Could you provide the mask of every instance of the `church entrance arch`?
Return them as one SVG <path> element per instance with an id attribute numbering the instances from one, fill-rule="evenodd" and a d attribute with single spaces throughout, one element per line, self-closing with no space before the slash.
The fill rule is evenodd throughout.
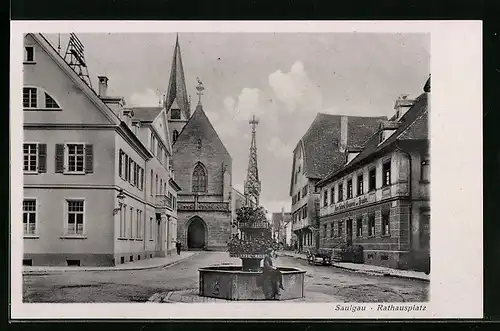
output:
<path id="1" fill-rule="evenodd" d="M 205 239 L 207 230 L 204 222 L 201 218 L 196 216 L 191 219 L 188 226 L 187 233 L 187 243 L 188 249 L 204 249 L 206 244 Z"/>

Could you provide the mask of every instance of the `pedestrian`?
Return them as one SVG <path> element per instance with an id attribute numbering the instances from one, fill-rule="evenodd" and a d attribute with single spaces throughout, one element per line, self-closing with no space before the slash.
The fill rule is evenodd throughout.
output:
<path id="1" fill-rule="evenodd" d="M 266 255 L 264 259 L 263 266 L 263 280 L 265 299 L 277 299 L 280 294 L 280 289 L 284 290 L 282 278 L 282 274 L 277 267 L 273 266 L 272 255 L 273 257 L 273 249 L 269 247 L 266 251 Z"/>
<path id="2" fill-rule="evenodd" d="M 180 255 L 182 244 L 181 245 L 180 241 L 177 241 L 175 246 L 176 246 L 177 255 Z"/>

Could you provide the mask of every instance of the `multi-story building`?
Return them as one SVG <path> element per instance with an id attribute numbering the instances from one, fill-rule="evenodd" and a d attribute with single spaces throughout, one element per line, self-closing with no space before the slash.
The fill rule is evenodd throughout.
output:
<path id="1" fill-rule="evenodd" d="M 318 113 L 312 124 L 297 145 L 293 153 L 293 163 L 289 194 L 292 198 L 291 214 L 292 220 L 292 229 L 298 240 L 298 248 L 302 250 L 318 246 L 318 228 L 317 223 L 319 211 L 319 192 L 315 188 L 316 183 L 329 174 L 332 170 L 342 166 L 346 149 L 359 149 L 377 129 L 379 122 L 388 118 L 384 117 L 358 117 Z"/>
<path id="2" fill-rule="evenodd" d="M 157 126 L 156 121 L 149 125 L 139 117 L 134 119 L 134 111 L 124 108 L 124 98 L 106 96 L 107 77 L 100 77 L 99 95 L 86 83 L 41 34 L 26 34 L 24 40 L 25 49 L 23 98 L 24 120 L 24 190 L 23 213 L 24 237 L 24 265 L 112 265 L 165 255 L 172 246 L 176 215 L 175 203 L 176 193 L 179 189 L 167 167 L 171 151 L 167 123 Z M 154 136 L 159 143 L 153 144 L 149 139 Z"/>
<path id="3" fill-rule="evenodd" d="M 279 243 L 283 245 L 287 244 L 286 243 L 286 225 L 291 217 L 291 213 L 286 213 L 284 212 L 284 208 L 282 208 L 281 212 L 277 213 L 272 213 L 271 217 L 272 235 L 275 240 Z"/>
<path id="4" fill-rule="evenodd" d="M 347 150 L 344 157 L 345 164 L 317 183 L 316 187 L 321 192 L 320 229 L 322 247 L 337 247 L 341 244 L 350 245 L 361 245 L 364 250 L 364 259 L 366 263 L 406 269 L 411 267 L 428 272 L 430 263 L 429 245 L 430 231 L 429 174 L 428 97 L 431 88 L 429 80 L 423 93 L 413 101 L 406 96 L 400 97 L 396 102 L 396 114 L 388 121 L 381 123 L 378 130 L 367 142 L 361 150 Z"/>

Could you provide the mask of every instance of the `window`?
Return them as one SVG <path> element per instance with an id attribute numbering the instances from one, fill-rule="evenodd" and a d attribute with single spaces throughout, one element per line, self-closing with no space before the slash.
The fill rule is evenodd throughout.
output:
<path id="1" fill-rule="evenodd" d="M 160 179 L 160 187 L 159 191 L 160 191 L 159 193 L 163 195 L 164 194 L 163 187 L 163 181 L 164 180 Z"/>
<path id="2" fill-rule="evenodd" d="M 302 209 L 302 217 L 303 219 L 307 218 L 307 203 Z"/>
<path id="3" fill-rule="evenodd" d="M 159 193 L 159 184 L 158 179 L 159 181 L 158 174 L 156 174 L 155 179 L 155 194 L 158 195 Z"/>
<path id="4" fill-rule="evenodd" d="M 24 61 L 27 62 L 34 62 L 34 46 L 25 46 L 25 54 Z"/>
<path id="5" fill-rule="evenodd" d="M 136 234 L 136 238 L 138 238 L 140 239 L 142 235 L 141 232 L 141 211 L 139 210 L 137 210 L 137 219 L 136 226 L 137 224 Z"/>
<path id="6" fill-rule="evenodd" d="M 390 160 L 384 163 L 383 164 L 383 186 L 387 186 L 391 185 L 391 162 Z"/>
<path id="7" fill-rule="evenodd" d="M 171 119 L 181 119 L 181 114 L 180 109 L 171 109 Z"/>
<path id="8" fill-rule="evenodd" d="M 382 225 L 381 223 L 382 231 L 382 235 L 389 235 L 390 233 L 390 211 L 388 210 L 384 210 L 382 213 L 382 221 L 381 219 Z"/>
<path id="9" fill-rule="evenodd" d="M 363 179 L 363 175 L 359 175 L 357 178 L 357 194 L 358 196 L 364 194 Z"/>
<path id="10" fill-rule="evenodd" d="M 140 185 L 139 189 L 142 191 L 144 188 L 144 170 L 142 167 L 140 170 L 140 180 L 139 185 L 140 183 L 139 187 Z"/>
<path id="11" fill-rule="evenodd" d="M 35 235 L 36 231 L 36 200 L 32 199 L 25 199 L 23 202 L 23 231 L 24 235 Z"/>
<path id="12" fill-rule="evenodd" d="M 353 186 L 352 179 L 349 179 L 347 182 L 347 199 L 349 199 L 353 197 Z"/>
<path id="13" fill-rule="evenodd" d="M 129 234 L 129 238 L 133 238 L 134 226 L 134 208 L 132 207 L 130 207 L 130 221 Z"/>
<path id="14" fill-rule="evenodd" d="M 357 237 L 362 237 L 362 218 L 358 218 L 356 222 L 356 226 L 357 230 L 356 233 Z"/>
<path id="15" fill-rule="evenodd" d="M 330 191 L 330 204 L 333 204 L 335 200 L 334 201 L 335 195 L 335 189 L 333 186 Z"/>
<path id="16" fill-rule="evenodd" d="M 37 89 L 35 88 L 25 88 L 27 87 L 23 88 L 23 107 L 26 108 L 37 108 Z"/>
<path id="17" fill-rule="evenodd" d="M 27 172 L 37 172 L 38 170 L 38 151 L 37 144 L 35 143 L 31 143 L 29 144 L 24 144 L 23 146 L 24 160 L 24 171 Z"/>
<path id="18" fill-rule="evenodd" d="M 176 130 L 174 130 L 173 135 L 173 142 L 175 143 L 178 138 L 179 134 L 180 133 Z"/>
<path id="19" fill-rule="evenodd" d="M 67 200 L 67 234 L 72 235 L 83 235 L 84 217 L 84 200 Z"/>
<path id="20" fill-rule="evenodd" d="M 120 212 L 120 237 L 123 238 L 126 236 L 126 205 L 123 204 L 121 207 Z"/>
<path id="21" fill-rule="evenodd" d="M 56 102 L 49 94 L 45 93 L 45 108 L 59 109 L 60 108 L 58 104 Z"/>
<path id="22" fill-rule="evenodd" d="M 153 170 L 151 170 L 150 175 L 150 195 L 153 196 L 153 179 L 154 177 Z"/>
<path id="23" fill-rule="evenodd" d="M 328 205 L 328 191 L 326 188 L 323 192 L 323 203 L 325 207 Z"/>
<path id="24" fill-rule="evenodd" d="M 129 156 L 128 158 L 128 172 L 127 177 L 129 182 L 132 183 L 133 181 L 132 177 L 133 171 L 133 163 L 134 163 L 132 159 Z"/>
<path id="25" fill-rule="evenodd" d="M 327 224 L 324 224 L 324 226 L 323 237 L 326 238 L 327 236 Z"/>
<path id="26" fill-rule="evenodd" d="M 118 165 L 119 169 L 119 174 L 120 178 L 123 178 L 123 162 L 124 154 L 123 150 L 120 149 L 119 152 L 119 163 Z"/>
<path id="27" fill-rule="evenodd" d="M 426 182 L 430 181 L 430 163 L 428 158 L 424 158 L 421 163 L 421 180 Z"/>
<path id="28" fill-rule="evenodd" d="M 343 231 L 343 221 L 339 221 L 338 224 L 337 233 L 337 237 L 342 237 Z"/>
<path id="29" fill-rule="evenodd" d="M 302 197 L 306 197 L 306 196 L 308 192 L 308 187 L 309 186 L 305 185 L 302 190 Z"/>
<path id="30" fill-rule="evenodd" d="M 68 172 L 73 172 L 77 173 L 80 172 L 84 172 L 84 159 L 85 155 L 84 150 L 84 144 L 67 144 L 68 155 L 67 160 Z"/>
<path id="31" fill-rule="evenodd" d="M 376 168 L 373 168 L 369 170 L 369 191 L 372 191 L 376 189 Z"/>
<path id="32" fill-rule="evenodd" d="M 330 223 L 330 238 L 333 238 L 334 236 L 334 223 L 332 223 L 334 222 Z"/>
<path id="33" fill-rule="evenodd" d="M 374 236 L 375 234 L 375 214 L 373 213 L 369 215 L 368 220 L 368 236 Z"/>
<path id="34" fill-rule="evenodd" d="M 195 192 L 206 192 L 207 188 L 207 182 L 206 173 L 204 168 L 201 163 L 198 163 L 195 167 L 193 172 L 192 179 L 192 191 Z"/>
<path id="35" fill-rule="evenodd" d="M 153 228 L 154 226 L 153 219 L 154 218 L 150 217 L 149 226 L 149 239 L 152 240 L 153 240 Z"/>
<path id="36" fill-rule="evenodd" d="M 339 184 L 338 187 L 338 201 L 343 201 L 343 184 Z"/>

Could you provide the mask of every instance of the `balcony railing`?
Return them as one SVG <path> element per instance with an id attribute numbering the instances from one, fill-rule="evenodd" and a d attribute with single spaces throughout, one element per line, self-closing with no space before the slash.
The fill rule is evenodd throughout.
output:
<path id="1" fill-rule="evenodd" d="M 157 194 L 155 197 L 155 204 L 157 208 L 166 208 L 172 210 L 173 210 L 173 197 L 168 195 L 162 194 Z"/>

